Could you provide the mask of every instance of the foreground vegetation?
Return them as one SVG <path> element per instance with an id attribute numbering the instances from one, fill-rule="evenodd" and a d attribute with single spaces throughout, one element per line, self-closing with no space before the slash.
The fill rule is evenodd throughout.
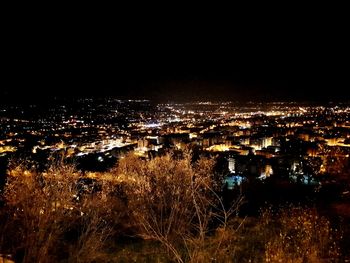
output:
<path id="1" fill-rule="evenodd" d="M 171 154 L 144 161 L 131 154 L 120 160 L 118 166 L 108 172 L 95 175 L 97 180 L 88 179 L 85 174 L 62 162 L 52 164 L 46 172 L 30 170 L 22 164 L 12 165 L 7 182 L 2 195 L 3 202 L 0 213 L 0 255 L 10 255 L 17 262 L 339 262 L 341 258 L 339 244 L 342 235 L 339 231 L 332 228 L 329 221 L 310 208 L 290 207 L 278 209 L 264 209 L 258 218 L 239 216 L 239 208 L 244 199 L 238 195 L 230 205 L 224 204 L 220 194 L 222 181 L 219 176 L 213 172 L 214 160 L 202 158 L 193 163 L 190 154 L 185 153 L 180 156 Z"/>

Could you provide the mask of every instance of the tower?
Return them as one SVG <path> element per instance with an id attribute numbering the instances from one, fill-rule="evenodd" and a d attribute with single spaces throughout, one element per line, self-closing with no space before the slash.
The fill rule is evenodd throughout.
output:
<path id="1" fill-rule="evenodd" d="M 235 159 L 231 157 L 229 157 L 228 164 L 228 166 L 230 173 L 235 173 Z"/>

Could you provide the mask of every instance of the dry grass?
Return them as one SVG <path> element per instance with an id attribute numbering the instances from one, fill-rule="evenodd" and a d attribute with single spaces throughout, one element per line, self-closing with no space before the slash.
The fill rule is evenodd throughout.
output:
<path id="1" fill-rule="evenodd" d="M 315 210 L 306 208 L 296 207 L 289 207 L 291 208 L 281 210 L 279 213 L 274 215 L 270 214 L 270 222 L 266 222 L 266 227 L 271 227 L 271 237 L 265 246 L 265 262 L 291 262 L 295 263 L 310 262 L 338 262 L 340 251 L 338 244 L 340 236 L 336 229 L 332 229 L 329 222 L 326 218 L 319 216 Z M 273 227 L 270 223 L 277 224 Z"/>

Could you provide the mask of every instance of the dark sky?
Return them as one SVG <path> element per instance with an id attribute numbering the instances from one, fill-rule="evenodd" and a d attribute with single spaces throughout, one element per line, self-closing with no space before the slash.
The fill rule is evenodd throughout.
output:
<path id="1" fill-rule="evenodd" d="M 13 21 L 8 21 L 9 26 L 6 33 L 3 65 L 4 65 L 1 97 L 10 100 L 14 98 L 23 101 L 41 100 L 53 96 L 114 96 L 124 98 L 147 98 L 161 100 L 186 100 L 201 99 L 224 100 L 314 100 L 318 101 L 339 100 L 350 100 L 349 90 L 349 56 L 346 23 L 341 17 L 335 20 L 323 16 L 309 21 L 297 22 L 295 17 L 285 23 L 277 19 L 265 23 L 243 20 L 238 23 L 223 21 L 215 22 L 210 18 L 181 23 L 179 18 L 168 23 L 162 19 L 151 21 L 147 19 L 137 21 L 113 20 L 87 22 L 87 20 L 65 20 L 61 17 L 53 22 L 40 19 L 27 23 L 22 21 L 14 25 Z"/>

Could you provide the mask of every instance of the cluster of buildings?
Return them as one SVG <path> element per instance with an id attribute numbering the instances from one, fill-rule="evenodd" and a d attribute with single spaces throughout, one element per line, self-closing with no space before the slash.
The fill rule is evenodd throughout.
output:
<path id="1" fill-rule="evenodd" d="M 325 106 L 297 103 L 244 103 L 230 102 L 220 103 L 204 102 L 159 104 L 148 101 L 105 99 L 82 99 L 72 102 L 59 102 L 44 109 L 37 105 L 17 106 L 4 106 L 0 111 L 0 157 L 19 154 L 33 157 L 47 158 L 50 154 L 59 152 L 68 158 L 96 160 L 102 167 L 105 160 L 112 158 L 115 162 L 126 153 L 131 151 L 143 158 L 147 159 L 171 149 L 176 150 L 191 149 L 199 154 L 219 156 L 227 161 L 222 172 L 228 174 L 227 181 L 230 187 L 241 183 L 246 179 L 252 177 L 262 180 L 273 177 L 284 178 L 306 184 L 317 184 L 324 175 L 342 174 L 349 166 L 350 142 L 350 107 L 346 104 L 329 104 Z"/>

